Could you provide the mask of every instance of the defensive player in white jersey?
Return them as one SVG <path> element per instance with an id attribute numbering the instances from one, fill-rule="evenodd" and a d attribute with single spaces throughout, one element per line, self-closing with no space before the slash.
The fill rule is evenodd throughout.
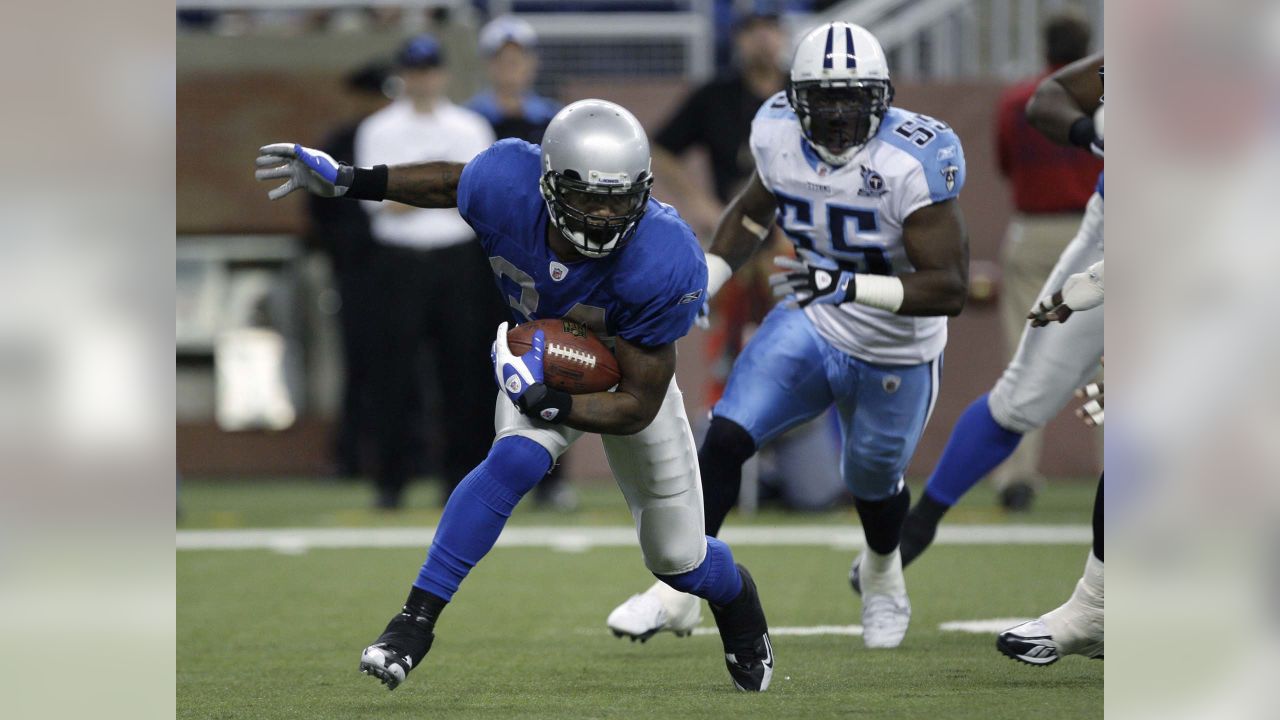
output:
<path id="1" fill-rule="evenodd" d="M 1103 349 L 1103 313 L 1088 313 L 1069 324 L 1056 324 L 1038 331 L 1025 330 L 1014 356 L 990 392 L 976 399 L 961 415 L 919 501 L 907 516 L 902 539 L 902 563 L 910 564 L 932 541 L 941 518 L 959 498 L 1014 451 L 1023 434 L 1048 423 L 1071 399 L 1074 392 L 1097 373 Z M 1051 140 L 1103 156 L 1102 122 L 1103 56 L 1099 53 L 1063 67 L 1041 82 L 1027 107 L 1028 122 Z M 1089 200 L 1078 234 L 1064 250 L 1044 286 L 1043 297 L 1064 286 L 1070 276 L 1086 271 L 1103 258 L 1103 178 L 1100 174 L 1094 196 Z M 856 570 L 850 575 L 854 590 L 858 592 L 860 579 Z"/>
<path id="2" fill-rule="evenodd" d="M 841 473 L 854 496 L 868 546 L 858 560 L 867 590 L 861 613 L 867 647 L 897 647 L 906 633 L 910 611 L 898 550 L 902 522 L 911 503 L 902 475 L 919 441 L 936 399 L 948 320 L 963 309 L 967 291 L 968 245 L 957 197 L 965 181 L 965 160 L 958 136 L 943 122 L 891 106 L 893 91 L 884 54 L 873 34 L 858 26 L 836 21 L 809 32 L 797 46 L 787 91 L 766 100 L 753 122 L 750 141 L 757 172 L 721 217 L 708 256 L 710 293 L 752 255 L 776 218 L 801 259 L 779 258 L 784 271 L 772 279 L 778 291 L 793 297 L 771 311 L 734 366 L 699 453 L 708 533 L 715 534 L 739 495 L 742 464 L 765 443 L 835 405 L 844 431 Z M 614 633 L 644 639 L 663 629 L 685 633 L 698 621 L 698 599 L 655 587 L 618 607 L 607 620 Z"/>

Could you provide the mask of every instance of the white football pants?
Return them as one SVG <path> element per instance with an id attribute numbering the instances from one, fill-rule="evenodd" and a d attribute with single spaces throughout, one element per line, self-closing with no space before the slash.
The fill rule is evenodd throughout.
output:
<path id="1" fill-rule="evenodd" d="M 1023 433 L 1044 426 L 1071 400 L 1075 389 L 1088 383 L 1097 372 L 1103 351 L 1103 311 L 1099 309 L 1074 313 L 1066 323 L 1054 323 L 1042 328 L 1025 326 L 1017 351 L 990 393 L 988 403 L 992 415 L 1001 426 L 1013 432 Z M 1070 275 L 1084 271 L 1103 258 L 1103 199 L 1095 193 L 1089 200 L 1078 233 L 1063 252 L 1040 293 L 1042 298 L 1061 288 Z"/>
<path id="2" fill-rule="evenodd" d="M 699 567 L 706 554 L 702 493 L 696 446 L 684 408 L 682 394 L 673 377 L 660 409 L 650 425 L 635 435 L 601 435 L 611 470 L 625 497 L 634 520 L 645 563 L 651 572 L 663 575 L 680 574 Z M 499 391 L 495 411 L 495 440 L 514 435 L 528 438 L 545 448 L 555 460 L 584 433 L 563 425 L 554 425 L 521 415 L 504 393 Z"/>

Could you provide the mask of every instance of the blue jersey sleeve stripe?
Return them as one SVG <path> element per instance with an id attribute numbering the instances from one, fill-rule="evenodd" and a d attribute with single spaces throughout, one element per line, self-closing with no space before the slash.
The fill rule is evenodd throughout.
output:
<path id="1" fill-rule="evenodd" d="M 937 122 L 929 118 L 895 108 L 889 111 L 876 137 L 910 155 L 921 165 L 929 189 L 932 202 L 941 202 L 958 196 L 966 178 L 966 167 L 963 150 L 959 137 L 950 129 L 943 130 L 929 123 Z M 919 118 L 932 137 L 921 146 L 911 139 L 919 135 L 896 132 L 906 122 Z"/>

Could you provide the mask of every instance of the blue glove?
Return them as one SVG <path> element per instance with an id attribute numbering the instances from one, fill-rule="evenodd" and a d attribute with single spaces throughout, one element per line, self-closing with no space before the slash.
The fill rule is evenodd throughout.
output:
<path id="1" fill-rule="evenodd" d="M 784 256 L 775 256 L 775 265 L 784 271 L 770 275 L 769 279 L 775 295 L 781 296 L 792 295 L 796 305 L 802 308 L 814 303 L 837 305 L 854 300 L 856 289 L 855 273 L 840 269 L 836 262 L 815 253 L 805 253 L 804 258 L 799 260 Z"/>
<path id="2" fill-rule="evenodd" d="M 490 353 L 496 380 L 503 391 L 525 416 L 536 416 L 550 423 L 561 423 L 568 414 L 572 403 L 571 395 L 545 385 L 543 360 L 546 334 L 541 330 L 535 331 L 529 351 L 520 356 L 515 356 L 510 350 L 507 343 L 508 323 L 504 322 L 499 327 Z"/>
<path id="3" fill-rule="evenodd" d="M 277 143 L 260 147 L 260 155 L 256 160 L 255 179 L 260 180 L 287 178 L 286 182 L 267 193 L 270 199 L 277 200 L 300 188 L 322 197 L 339 197 L 347 192 L 355 178 L 355 167 L 339 163 L 325 152 L 304 147 L 294 143 Z"/>

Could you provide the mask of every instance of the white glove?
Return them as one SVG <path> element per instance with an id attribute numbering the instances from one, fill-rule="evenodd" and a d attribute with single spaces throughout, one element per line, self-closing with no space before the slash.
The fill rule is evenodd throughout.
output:
<path id="1" fill-rule="evenodd" d="M 285 183 L 268 192 L 268 198 L 277 200 L 300 188 L 322 197 L 338 197 L 347 192 L 354 178 L 355 171 L 352 166 L 339 163 L 325 152 L 301 146 L 295 143 L 277 143 L 261 147 L 256 162 L 255 178 L 260 181 L 281 178 L 288 178 Z"/>
<path id="2" fill-rule="evenodd" d="M 1104 300 L 1104 261 L 1100 261 L 1090 267 L 1087 271 L 1069 276 L 1061 289 L 1048 297 L 1041 299 L 1030 311 L 1027 316 L 1033 327 L 1043 327 L 1052 322 L 1065 322 L 1073 312 L 1092 309 L 1102 304 Z"/>

